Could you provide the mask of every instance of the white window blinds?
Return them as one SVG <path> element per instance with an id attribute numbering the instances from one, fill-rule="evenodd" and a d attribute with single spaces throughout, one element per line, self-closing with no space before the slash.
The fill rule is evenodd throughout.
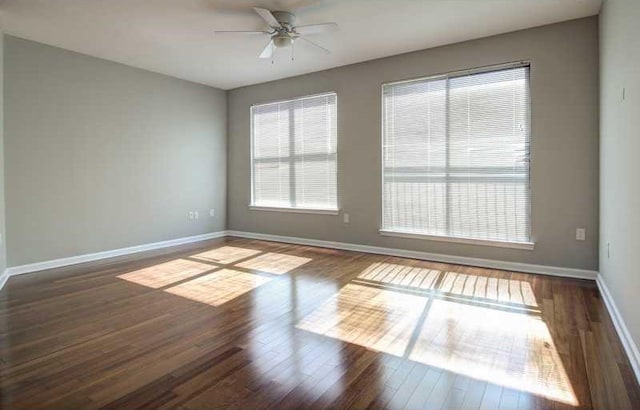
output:
<path id="1" fill-rule="evenodd" d="M 383 206 L 382 227 L 383 231 L 510 242 L 528 242 L 530 238 L 530 211 L 529 163 L 530 128 L 529 66 L 512 66 L 507 68 L 470 74 L 445 76 L 388 84 L 383 86 Z"/>
<path id="2" fill-rule="evenodd" d="M 252 131 L 252 205 L 260 207 L 330 210 L 337 210 L 337 148 L 336 93 L 330 93 L 281 102 L 259 105 L 251 107 Z"/>

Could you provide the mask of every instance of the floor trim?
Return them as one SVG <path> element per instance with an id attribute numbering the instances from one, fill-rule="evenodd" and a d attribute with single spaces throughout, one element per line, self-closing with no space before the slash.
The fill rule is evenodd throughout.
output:
<path id="1" fill-rule="evenodd" d="M 0 274 L 0 290 L 2 289 L 8 280 L 9 276 L 9 273 L 7 269 L 6 269 L 1 273 Z"/>
<path id="2" fill-rule="evenodd" d="M 596 271 L 522 263 L 440 254 L 394 248 L 388 248 L 339 242 L 293 237 L 229 230 L 227 235 L 245 238 L 281 242 L 312 246 L 386 255 L 433 261 L 447 263 L 483 267 L 504 270 L 582 279 L 595 280 L 598 274 Z"/>
<path id="3" fill-rule="evenodd" d="M 629 359 L 637 380 L 640 384 L 640 351 L 633 340 L 624 320 L 617 307 L 601 274 L 598 274 L 596 282 L 602 296 L 605 305 L 620 339 L 622 343 L 627 356 Z"/>
<path id="4" fill-rule="evenodd" d="M 10 267 L 6 269 L 7 276 L 12 276 L 34 272 L 99 260 L 113 257 L 126 255 L 169 247 L 222 237 L 226 236 L 226 231 L 219 231 L 205 234 L 180 238 L 158 242 L 99 252 L 75 256 L 40 262 Z"/>

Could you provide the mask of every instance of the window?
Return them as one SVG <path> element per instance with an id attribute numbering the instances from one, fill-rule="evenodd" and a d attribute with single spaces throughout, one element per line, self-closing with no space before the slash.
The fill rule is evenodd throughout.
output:
<path id="1" fill-rule="evenodd" d="M 383 197 L 382 234 L 426 235 L 450 240 L 475 242 L 500 245 L 530 248 L 530 211 L 529 160 L 530 130 L 529 65 L 513 65 L 496 69 L 393 83 L 383 85 Z"/>
<path id="2" fill-rule="evenodd" d="M 252 130 L 252 207 L 283 208 L 303 211 L 308 210 L 333 213 L 337 211 L 337 137 L 336 104 L 337 98 L 335 92 L 285 101 L 253 106 L 251 110 Z"/>

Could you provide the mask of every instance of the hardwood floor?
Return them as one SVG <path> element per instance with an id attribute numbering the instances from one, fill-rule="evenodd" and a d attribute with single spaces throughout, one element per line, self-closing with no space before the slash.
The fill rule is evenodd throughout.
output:
<path id="1" fill-rule="evenodd" d="M 270 242 L 229 238 L 181 247 L 165 254 L 156 252 L 11 278 L 0 296 L 1 363 L 1 403 L 4 408 L 173 408 L 196 409 L 227 408 L 249 409 L 350 408 L 420 409 L 640 409 L 640 390 L 595 284 L 584 281 L 549 277 Z"/>

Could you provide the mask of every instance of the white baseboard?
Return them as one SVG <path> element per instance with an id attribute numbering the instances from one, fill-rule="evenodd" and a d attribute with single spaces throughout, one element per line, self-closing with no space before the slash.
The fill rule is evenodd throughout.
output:
<path id="1" fill-rule="evenodd" d="M 640 351 L 632 338 L 630 333 L 607 287 L 601 274 L 598 274 L 596 281 L 606 307 L 610 315 L 615 328 L 620 338 L 637 380 L 640 384 Z"/>
<path id="2" fill-rule="evenodd" d="M 56 268 L 104 259 L 119 256 L 127 255 L 147 251 L 207 240 L 226 236 L 226 230 L 217 232 L 187 237 L 152 243 L 117 249 L 69 257 L 46 261 L 16 266 L 7 268 L 8 276 L 12 276 Z"/>
<path id="3" fill-rule="evenodd" d="M 579 269 L 503 261 L 442 254 L 393 248 L 388 248 L 348 243 L 283 236 L 230 230 L 226 232 L 230 236 L 287 243 L 362 252 L 402 257 L 447 263 L 483 267 L 511 271 L 541 274 L 548 275 L 593 280 L 597 279 L 597 271 Z"/>
<path id="4" fill-rule="evenodd" d="M 3 288 L 7 281 L 9 277 L 9 273 L 7 269 L 4 270 L 4 271 L 0 273 L 0 290 Z"/>

